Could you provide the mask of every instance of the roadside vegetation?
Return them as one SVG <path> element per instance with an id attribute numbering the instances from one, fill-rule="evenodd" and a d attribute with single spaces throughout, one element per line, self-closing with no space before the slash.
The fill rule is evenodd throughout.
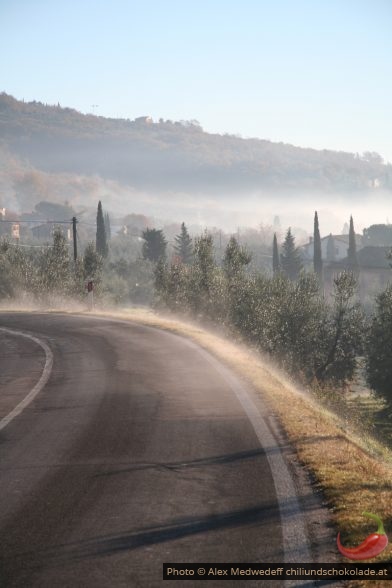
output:
<path id="1" fill-rule="evenodd" d="M 372 315 L 365 311 L 357 296 L 358 265 L 353 220 L 350 219 L 348 256 L 346 269 L 335 275 L 333 290 L 327 297 L 324 293 L 320 235 L 317 212 L 314 221 L 314 272 L 305 271 L 290 227 L 279 253 L 276 235 L 271 238 L 272 270 L 258 269 L 252 263 L 253 252 L 233 236 L 222 246 L 222 235 L 217 249 L 213 234 L 207 232 L 192 239 L 184 222 L 169 243 L 164 231 L 141 224 L 137 229 L 125 230 L 112 237 L 110 218 L 98 202 L 95 241 L 86 241 L 76 257 L 61 225 L 54 228 L 52 242 L 44 246 L 23 247 L 6 237 L 0 243 L 0 300 L 28 298 L 48 307 L 56 306 L 58 300 L 74 300 L 86 303 L 86 285 L 93 282 L 95 302 L 105 305 L 141 304 L 211 325 L 260 352 L 281 368 L 297 383 L 304 386 L 326 404 L 341 413 L 347 404 L 348 392 L 358 377 L 378 395 L 380 412 L 388 417 L 392 414 L 392 286 L 381 292 L 374 302 Z M 73 209 L 59 210 L 59 205 L 52 204 L 51 215 L 71 214 Z M 136 223 L 144 219 L 131 218 L 129 222 Z"/>
<path id="2" fill-rule="evenodd" d="M 142 255 L 142 245 L 143 239 L 134 233 L 111 236 L 110 218 L 108 213 L 104 213 L 101 202 L 98 203 L 96 232 L 86 231 L 86 223 L 78 224 L 77 239 L 77 258 L 74 260 L 74 253 L 67 229 L 69 218 L 75 214 L 71 207 L 46 202 L 41 202 L 44 213 L 58 219 L 58 225 L 55 221 L 51 223 L 52 231 L 51 237 L 44 242 L 29 237 L 24 226 L 21 228 L 23 244 L 5 234 L 0 240 L 0 302 L 15 301 L 21 304 L 30 303 L 49 308 L 64 307 L 68 304 L 87 306 L 87 284 L 92 281 L 95 302 L 102 305 L 114 305 L 131 303 L 150 305 L 153 298 L 154 262 Z M 0 232 L 5 225 L 0 222 Z M 37 205 L 37 216 L 40 211 Z"/>
<path id="3" fill-rule="evenodd" d="M 300 383 L 323 388 L 330 386 L 344 388 L 354 376 L 357 356 L 363 352 L 365 316 L 355 296 L 356 281 L 353 272 L 344 272 L 336 277 L 332 300 L 328 300 L 322 295 L 317 275 L 312 273 L 301 273 L 297 253 L 291 246 L 292 237 L 289 231 L 286 238 L 287 246 L 282 257 L 282 268 L 272 276 L 264 273 L 246 271 L 251 259 L 249 253 L 232 237 L 226 249 L 222 265 L 218 266 L 214 261 L 212 237 L 207 234 L 195 239 L 193 263 L 166 263 L 161 259 L 157 265 L 155 275 L 156 297 L 155 301 L 156 307 L 197 319 L 205 323 L 216 325 L 258 350 L 271 359 Z"/>

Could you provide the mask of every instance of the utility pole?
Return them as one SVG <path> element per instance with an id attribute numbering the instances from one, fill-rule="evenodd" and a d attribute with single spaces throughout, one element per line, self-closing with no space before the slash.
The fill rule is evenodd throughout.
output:
<path id="1" fill-rule="evenodd" d="M 88 283 L 87 281 L 87 288 L 89 305 L 89 309 L 92 310 L 93 310 L 94 306 L 94 292 L 93 294 L 94 289 L 94 285 L 93 280 L 92 280 L 89 279 Z"/>
<path id="2" fill-rule="evenodd" d="M 74 217 L 72 218 L 73 236 L 73 243 L 74 257 L 74 261 L 78 260 L 77 259 L 77 240 L 76 225 L 77 221 L 76 217 Z"/>

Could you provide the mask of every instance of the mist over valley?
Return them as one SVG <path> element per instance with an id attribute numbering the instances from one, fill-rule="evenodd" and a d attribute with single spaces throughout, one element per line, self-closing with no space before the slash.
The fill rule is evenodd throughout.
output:
<path id="1" fill-rule="evenodd" d="M 68 202 L 77 210 L 88 209 L 94 210 L 98 199 L 104 200 L 106 209 L 119 218 L 129 213 L 146 214 L 159 222 L 182 221 L 202 227 L 216 226 L 232 232 L 243 226 L 271 225 L 275 216 L 279 215 L 282 226 L 298 226 L 310 232 L 313 210 L 318 209 L 324 233 L 341 232 L 344 223 L 353 213 L 358 230 L 373 223 L 386 223 L 392 216 L 390 197 L 392 185 L 392 166 L 385 163 L 377 153 L 356 154 L 326 150 L 307 149 L 260 139 L 244 139 L 237 136 L 205 133 L 197 121 L 152 121 L 148 116 L 130 119 L 114 119 L 82 114 L 73 109 L 33 102 L 25 103 L 3 93 L 0 97 L 0 181 L 1 205 L 18 213 L 31 211 L 39 201 Z"/>

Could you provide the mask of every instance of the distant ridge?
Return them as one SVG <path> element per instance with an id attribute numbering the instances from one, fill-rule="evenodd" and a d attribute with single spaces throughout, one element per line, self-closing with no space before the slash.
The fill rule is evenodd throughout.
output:
<path id="1" fill-rule="evenodd" d="M 362 156 L 344 152 L 309 149 L 258 139 L 243 139 L 236 136 L 206 133 L 195 121 L 167 121 L 151 122 L 140 116 L 138 120 L 114 119 L 82 114 L 71 108 L 45 105 L 39 102 L 22 102 L 3 92 L 0 96 L 0 143 L 4 158 L 6 153 L 32 167 L 51 174 L 73 174 L 86 177 L 95 176 L 143 191 L 183 192 L 187 194 L 211 194 L 234 195 L 239 192 L 268 189 L 268 191 L 319 191 L 328 193 L 342 191 L 353 193 L 364 190 L 384 188 L 388 190 L 392 189 L 392 165 L 384 165 L 378 153 L 368 153 Z"/>

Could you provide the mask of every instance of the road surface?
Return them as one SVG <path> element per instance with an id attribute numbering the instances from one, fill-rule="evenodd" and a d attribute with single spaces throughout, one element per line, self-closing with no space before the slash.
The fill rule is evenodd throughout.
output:
<path id="1" fill-rule="evenodd" d="M 274 455 L 281 457 L 277 444 L 263 448 L 250 419 L 223 370 L 194 344 L 167 332 L 135 324 L 83 316 L 28 313 L 0 313 L 0 367 L 1 371 L 0 420 L 4 418 L 35 386 L 48 363 L 48 348 L 53 360 L 47 383 L 37 390 L 21 412 L 0 429 L 0 587 L 80 588 L 179 586 L 179 582 L 162 582 L 162 562 L 284 562 L 287 553 L 280 513 L 286 509 L 287 518 L 295 515 L 296 496 L 287 496 L 286 504 L 279 504 L 270 465 Z M 261 582 L 231 582 L 231 585 L 261 586 Z"/>

